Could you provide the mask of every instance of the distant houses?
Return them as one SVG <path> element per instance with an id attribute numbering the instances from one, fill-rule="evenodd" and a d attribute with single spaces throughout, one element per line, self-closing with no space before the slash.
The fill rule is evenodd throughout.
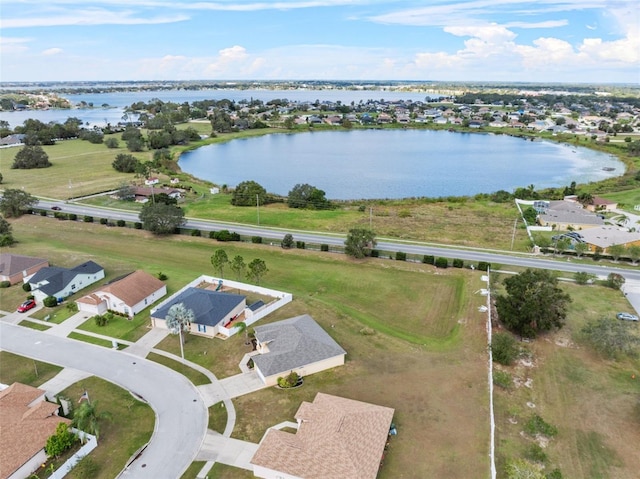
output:
<path id="1" fill-rule="evenodd" d="M 34 274 L 42 268 L 50 266 L 48 260 L 41 258 L 5 253 L 0 254 L 0 255 L 0 281 L 7 281 L 12 285 L 22 282 L 26 279 Z"/>
<path id="2" fill-rule="evenodd" d="M 99 265 L 92 261 L 88 261 L 73 268 L 51 267 L 44 267 L 40 269 L 32 276 L 27 280 L 31 288 L 31 293 L 37 301 L 42 302 L 47 296 L 52 296 L 58 299 L 63 299 L 88 286 L 104 278 L 105 274 L 104 269 Z"/>

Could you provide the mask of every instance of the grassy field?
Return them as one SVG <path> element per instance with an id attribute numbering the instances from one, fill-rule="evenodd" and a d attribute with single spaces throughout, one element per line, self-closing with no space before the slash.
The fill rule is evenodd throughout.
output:
<path id="1" fill-rule="evenodd" d="M 524 423 L 536 413 L 549 423 L 558 428 L 558 435 L 546 444 L 539 440 L 547 457 L 546 471 L 559 468 L 565 477 L 591 479 L 607 478 L 626 479 L 636 478 L 640 465 L 640 457 L 637 453 L 637 445 L 640 440 L 640 416 L 635 409 L 640 395 L 640 378 L 634 379 L 640 372 L 640 360 L 609 361 L 602 358 L 583 342 L 579 331 L 588 320 L 613 316 L 617 310 L 629 310 L 629 306 L 622 293 L 603 287 L 562 284 L 573 298 L 566 327 L 559 331 L 527 345 L 531 357 L 509 368 L 499 367 L 515 378 L 515 386 L 510 390 L 496 389 L 497 456 L 499 468 L 503 467 L 508 458 L 525 457 L 536 440 L 522 433 Z"/>
<path id="2" fill-rule="evenodd" d="M 170 368 L 183 375 L 196 386 L 210 383 L 209 379 L 203 374 L 177 361 L 153 352 L 146 356 L 146 358 Z"/>
<path id="3" fill-rule="evenodd" d="M 52 378 L 60 372 L 62 368 L 46 363 L 29 359 L 4 351 L 0 351 L 0 383 L 9 385 L 15 382 L 23 383 L 35 387 L 37 387 Z"/>

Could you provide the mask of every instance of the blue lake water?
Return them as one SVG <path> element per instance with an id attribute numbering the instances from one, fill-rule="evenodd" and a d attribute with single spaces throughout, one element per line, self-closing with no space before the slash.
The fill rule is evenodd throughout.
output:
<path id="1" fill-rule="evenodd" d="M 587 149 L 545 141 L 529 141 L 504 135 L 477 134 L 422 130 L 355 130 L 290 134 L 274 134 L 206 146 L 183 154 L 178 162 L 182 170 L 195 176 L 222 185 L 234 186 L 243 181 L 254 180 L 261 184 L 268 192 L 285 195 L 298 183 L 308 183 L 325 191 L 328 199 L 389 198 L 459 196 L 493 192 L 501 189 L 512 192 L 515 188 L 534 184 L 536 188 L 554 187 L 599 180 L 622 174 L 625 166 L 613 156 Z M 615 171 L 604 171 L 605 166 Z"/>

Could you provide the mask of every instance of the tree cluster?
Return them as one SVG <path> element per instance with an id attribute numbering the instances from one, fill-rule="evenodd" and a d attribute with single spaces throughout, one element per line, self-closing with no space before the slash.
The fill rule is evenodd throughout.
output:
<path id="1" fill-rule="evenodd" d="M 331 203 L 325 198 L 325 192 L 309 184 L 296 184 L 288 194 L 288 201 L 287 203 L 290 208 L 313 209 L 327 209 L 331 208 Z"/>
<path id="2" fill-rule="evenodd" d="M 244 274 L 247 279 L 252 281 L 258 285 L 262 279 L 269 271 L 265 262 L 261 259 L 253 259 L 248 265 L 244 263 L 244 258 L 238 254 L 230 261 L 225 250 L 221 249 L 217 249 L 211 256 L 211 263 L 218 276 L 223 277 L 225 267 L 229 266 L 238 280 L 240 280 Z"/>
<path id="3" fill-rule="evenodd" d="M 38 203 L 37 199 L 28 193 L 20 189 L 6 189 L 0 199 L 0 212 L 6 217 L 18 217 L 33 208 Z"/>
<path id="4" fill-rule="evenodd" d="M 122 153 L 117 155 L 112 163 L 112 167 L 117 171 L 124 173 L 133 173 L 139 170 L 140 166 L 140 161 L 131 154 Z"/>
<path id="5" fill-rule="evenodd" d="M 349 230 L 345 243 L 345 254 L 353 257 L 357 259 L 361 259 L 367 256 L 370 256 L 372 251 L 376 246 L 375 233 L 370 230 L 362 228 L 356 228 Z"/>
<path id="6" fill-rule="evenodd" d="M 26 145 L 17 152 L 11 168 L 14 169 L 27 169 L 44 168 L 52 166 L 47 154 L 39 145 Z"/>
<path id="7" fill-rule="evenodd" d="M 156 235 L 165 235 L 173 233 L 185 223 L 184 212 L 180 207 L 163 203 L 146 203 L 143 207 L 139 215 L 139 219 L 144 229 L 150 231 Z"/>

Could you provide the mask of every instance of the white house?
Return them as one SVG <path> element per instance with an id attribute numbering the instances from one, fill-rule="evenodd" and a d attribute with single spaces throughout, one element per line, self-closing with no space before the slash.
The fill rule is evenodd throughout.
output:
<path id="1" fill-rule="evenodd" d="M 295 372 L 302 377 L 344 364 L 346 351 L 307 314 L 277 322 L 255 327 L 256 350 L 258 354 L 252 356 L 255 370 L 260 379 L 268 386 L 277 384 L 277 379 L 290 373 Z"/>
<path id="2" fill-rule="evenodd" d="M 126 314 L 131 318 L 167 294 L 166 285 L 162 281 L 146 272 L 138 270 L 114 281 L 77 300 L 78 310 L 99 316 L 110 310 Z"/>
<path id="3" fill-rule="evenodd" d="M 36 300 L 42 302 L 47 296 L 52 296 L 56 298 L 65 298 L 98 281 L 105 277 L 104 269 L 99 265 L 92 261 L 88 261 L 70 269 L 58 267 L 43 267 L 27 280 L 31 288 L 31 292 Z"/>
<path id="4" fill-rule="evenodd" d="M 150 186 L 155 185 L 159 183 L 159 179 L 155 177 L 151 178 L 145 179 L 145 185 Z"/>

